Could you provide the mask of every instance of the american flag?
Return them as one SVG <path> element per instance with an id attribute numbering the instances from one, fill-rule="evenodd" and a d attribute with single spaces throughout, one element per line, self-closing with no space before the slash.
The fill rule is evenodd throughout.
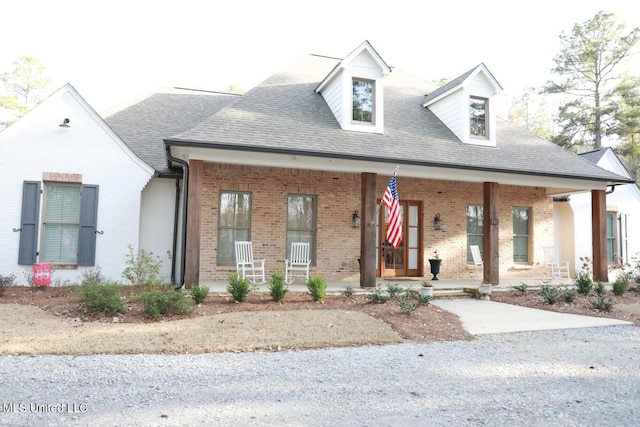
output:
<path id="1" fill-rule="evenodd" d="M 388 211 L 389 221 L 387 228 L 386 238 L 397 250 L 402 240 L 402 224 L 400 214 L 399 197 L 396 182 L 396 173 L 394 173 L 387 187 L 382 199 L 382 203 L 387 207 Z"/>

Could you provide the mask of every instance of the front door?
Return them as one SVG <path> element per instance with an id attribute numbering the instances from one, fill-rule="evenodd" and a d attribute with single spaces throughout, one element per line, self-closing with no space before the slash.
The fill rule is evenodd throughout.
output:
<path id="1" fill-rule="evenodd" d="M 400 201 L 400 214 L 403 231 L 403 239 L 398 248 L 394 248 L 386 239 L 386 234 L 388 222 L 388 213 L 386 208 L 379 203 L 380 211 L 377 220 L 377 267 L 376 274 L 380 277 L 415 276 L 422 276 L 421 221 L 422 215 L 420 202 Z"/>

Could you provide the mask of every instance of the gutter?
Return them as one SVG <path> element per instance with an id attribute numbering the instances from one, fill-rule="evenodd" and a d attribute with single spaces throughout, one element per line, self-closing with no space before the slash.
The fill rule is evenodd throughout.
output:
<path id="1" fill-rule="evenodd" d="M 172 269 L 172 280 L 174 283 L 174 289 L 179 290 L 184 284 L 186 261 L 185 257 L 186 249 L 186 231 L 187 205 L 188 184 L 189 176 L 189 166 L 187 162 L 181 159 L 174 157 L 170 154 L 170 146 L 165 144 L 165 153 L 171 167 L 171 162 L 175 162 L 181 166 L 183 171 L 182 175 L 184 195 L 183 206 L 182 237 L 182 245 L 180 280 L 176 282 L 175 279 L 175 258 L 177 247 L 177 236 L 180 193 L 179 186 L 179 178 L 176 179 L 176 202 L 174 222 L 174 241 L 173 243 L 174 257 Z"/>

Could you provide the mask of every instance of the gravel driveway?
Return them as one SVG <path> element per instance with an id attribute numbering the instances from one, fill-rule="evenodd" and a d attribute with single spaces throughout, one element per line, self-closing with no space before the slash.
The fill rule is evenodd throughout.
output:
<path id="1" fill-rule="evenodd" d="M 213 354 L 174 356 L 151 355 L 49 356 L 0 356 L 0 425 L 21 426 L 107 425 L 112 426 L 243 426 L 260 425 L 289 426 L 574 426 L 634 426 L 640 421 L 640 327 L 614 326 L 595 328 L 485 335 L 470 342 L 451 342 L 267 353 Z"/>

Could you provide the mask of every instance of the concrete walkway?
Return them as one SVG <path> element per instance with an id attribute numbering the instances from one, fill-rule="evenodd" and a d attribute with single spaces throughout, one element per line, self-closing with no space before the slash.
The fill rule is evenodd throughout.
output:
<path id="1" fill-rule="evenodd" d="M 434 299 L 431 304 L 453 313 L 459 317 L 463 326 L 470 334 L 475 335 L 543 330 L 550 330 L 595 327 L 617 325 L 629 325 L 633 323 L 614 319 L 559 313 L 485 300 L 475 299 Z"/>

